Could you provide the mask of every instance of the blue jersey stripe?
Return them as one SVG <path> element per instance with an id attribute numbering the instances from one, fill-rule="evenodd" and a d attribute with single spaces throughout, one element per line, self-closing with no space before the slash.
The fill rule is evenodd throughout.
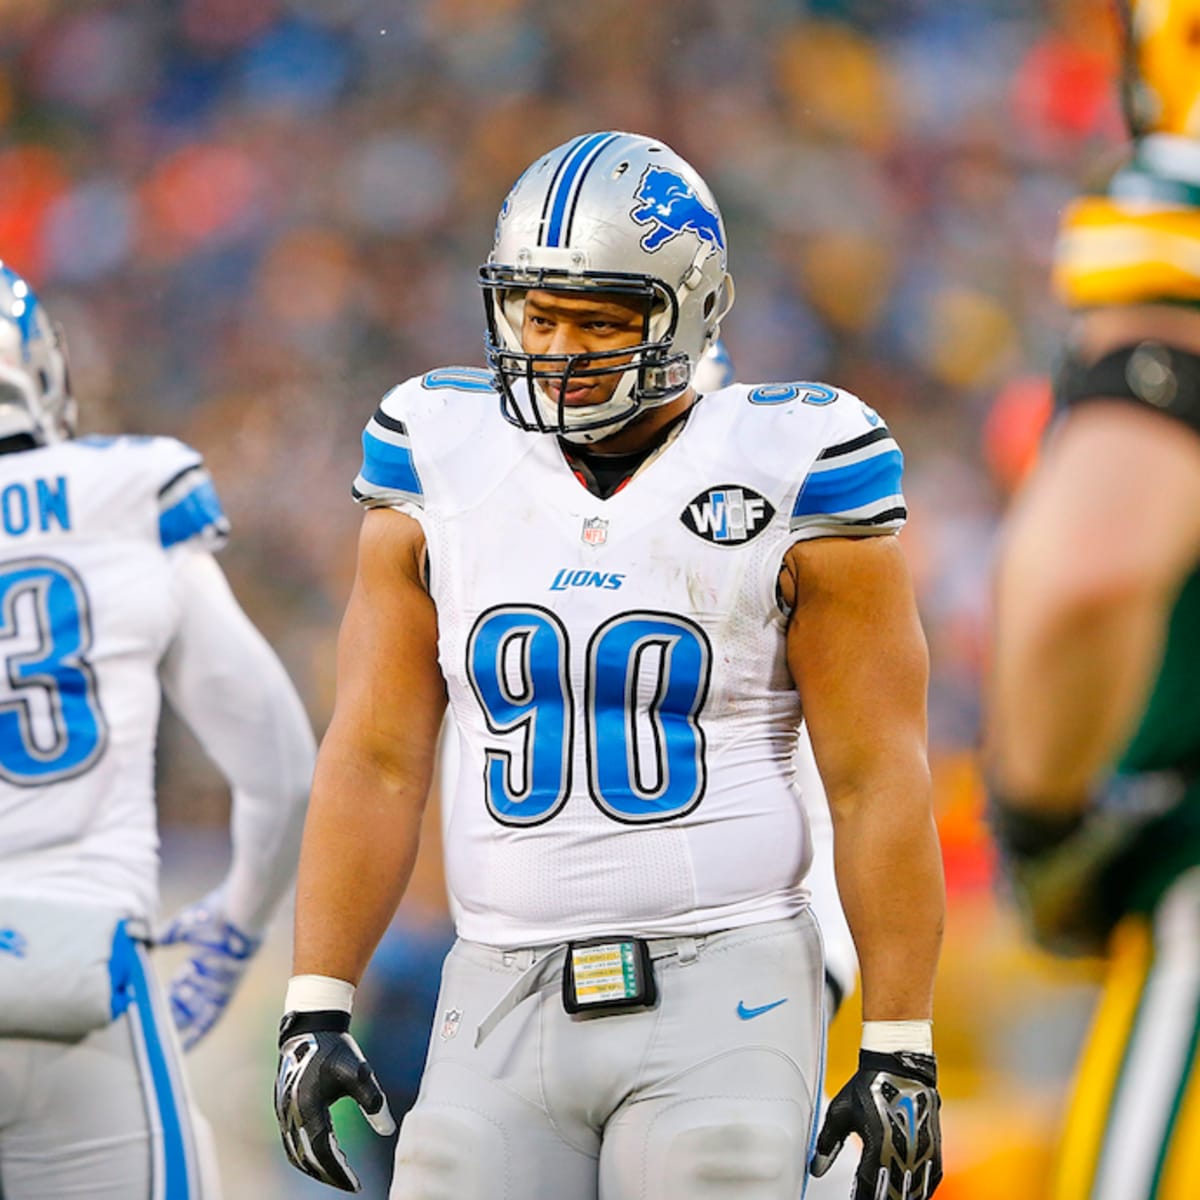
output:
<path id="1" fill-rule="evenodd" d="M 847 466 L 825 471 L 812 472 L 807 478 L 798 495 L 791 516 L 795 518 L 826 514 L 830 515 L 844 513 L 901 493 L 903 454 L 895 448 Z"/>
<path id="2" fill-rule="evenodd" d="M 210 479 L 204 476 L 196 488 L 160 514 L 159 523 L 160 542 L 164 548 L 183 542 L 210 528 L 216 527 L 222 530 L 227 523 L 219 498 Z"/>
<path id="3" fill-rule="evenodd" d="M 154 1193 L 163 1200 L 188 1200 L 192 1193 L 190 1185 L 184 1119 L 180 1111 L 180 1099 L 158 1024 L 158 1019 L 148 979 L 144 951 L 139 950 L 133 962 L 129 980 L 139 1021 L 146 1063 L 149 1067 L 154 1095 L 148 1101 L 156 1105 L 163 1138 L 163 1160 L 164 1180 Z"/>
<path id="4" fill-rule="evenodd" d="M 559 246 L 566 209 L 575 178 L 583 166 L 590 153 L 613 135 L 607 134 L 594 134 L 576 148 L 565 165 L 552 203 L 546 245 L 550 247 Z"/>
<path id="5" fill-rule="evenodd" d="M 362 436 L 364 458 L 361 474 L 362 478 L 373 486 L 401 491 L 419 496 L 423 494 L 423 489 L 413 461 L 412 453 L 408 448 L 384 441 L 365 430 Z"/>

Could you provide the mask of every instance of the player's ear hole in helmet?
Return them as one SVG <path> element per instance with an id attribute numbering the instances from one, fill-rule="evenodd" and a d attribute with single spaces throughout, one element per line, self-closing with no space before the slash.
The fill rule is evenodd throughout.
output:
<path id="1" fill-rule="evenodd" d="M 697 363 L 718 335 L 721 321 L 733 303 L 734 289 L 728 270 L 725 228 L 711 191 L 693 167 L 661 142 L 631 133 L 603 132 L 575 137 L 533 163 L 517 181 L 499 212 L 493 251 L 480 270 L 487 324 L 486 351 L 505 418 L 524 429 L 553 433 L 575 442 L 593 442 L 612 435 L 645 411 L 674 399 L 688 388 Z M 603 403 L 572 407 L 564 402 L 573 382 L 614 373 L 613 350 L 562 355 L 529 353 L 522 342 L 525 297 L 532 290 L 609 295 L 645 306 L 641 341 L 622 350 L 621 378 Z"/>

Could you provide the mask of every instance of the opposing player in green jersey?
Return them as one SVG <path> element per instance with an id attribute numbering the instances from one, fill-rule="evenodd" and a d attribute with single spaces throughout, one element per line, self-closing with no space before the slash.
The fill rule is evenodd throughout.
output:
<path id="1" fill-rule="evenodd" d="M 1056 258 L 1056 282 L 1075 318 L 1057 390 L 1060 415 L 1038 467 L 1009 524 L 998 576 L 991 733 L 994 825 L 1034 937 L 1053 950 L 1107 954 L 1109 976 L 1079 1072 L 1048 1200 L 1190 1200 L 1200 1187 L 1200 515 L 1200 5 L 1196 0 L 1136 0 L 1122 9 L 1128 50 L 1127 97 L 1134 138 L 1130 158 L 1101 195 L 1084 197 L 1066 212 Z"/>

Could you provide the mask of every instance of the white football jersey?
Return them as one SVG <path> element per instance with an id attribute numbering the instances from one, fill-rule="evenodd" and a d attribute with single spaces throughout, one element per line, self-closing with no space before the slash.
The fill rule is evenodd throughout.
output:
<path id="1" fill-rule="evenodd" d="M 158 666 L 175 630 L 178 608 L 170 587 L 167 550 L 194 540 L 213 548 L 225 538 L 226 522 L 211 482 L 196 451 L 170 438 L 86 438 L 0 456 L 0 729 L 0 878 L 6 891 L 79 899 L 121 907 L 131 916 L 149 917 L 157 903 L 158 848 L 153 783 L 160 690 Z"/>
<path id="2" fill-rule="evenodd" d="M 793 757 L 802 713 L 785 657 L 786 615 L 776 583 L 785 549 L 804 537 L 891 534 L 904 521 L 900 452 L 878 415 L 853 396 L 822 384 L 736 385 L 703 397 L 668 444 L 624 488 L 602 501 L 580 484 L 554 437 L 521 432 L 504 421 L 486 373 L 457 367 L 413 379 L 390 392 L 364 432 L 364 463 L 354 493 L 365 506 L 392 506 L 417 518 L 427 535 L 431 591 L 438 611 L 440 663 L 448 685 L 461 762 L 446 845 L 447 872 L 464 938 L 501 946 L 529 945 L 615 932 L 652 936 L 706 932 L 792 916 L 803 907 L 810 850 L 805 819 L 795 791 Z"/>

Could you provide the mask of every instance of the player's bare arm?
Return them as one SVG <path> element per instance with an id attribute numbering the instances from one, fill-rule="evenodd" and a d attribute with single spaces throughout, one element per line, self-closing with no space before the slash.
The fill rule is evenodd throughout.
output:
<path id="1" fill-rule="evenodd" d="M 354 990 L 404 891 L 417 854 L 421 820 L 432 777 L 436 741 L 447 699 L 436 656 L 436 611 L 424 585 L 424 537 L 418 521 L 387 508 L 367 512 L 361 531 L 356 577 L 339 636 L 335 712 L 319 753 L 301 854 L 297 888 L 294 965 L 280 1030 L 281 1055 L 275 1102 L 286 1154 L 303 1172 L 344 1191 L 357 1191 L 361 1185 L 334 1136 L 329 1108 L 344 1095 L 354 1099 L 375 1131 L 385 1136 L 395 1128 L 383 1091 L 348 1030 Z"/>
<path id="2" fill-rule="evenodd" d="M 816 1177 L 827 1173 L 851 1132 L 864 1142 L 856 1174 L 856 1194 L 929 1200 L 942 1175 L 936 1065 L 931 1030 L 933 986 L 944 921 L 944 882 L 932 807 L 926 748 L 927 649 L 903 552 L 893 537 L 854 539 L 833 537 L 801 542 L 788 551 L 779 583 L 791 610 L 787 642 L 788 663 L 803 704 L 816 760 L 827 789 L 834 830 L 834 862 L 839 892 L 861 965 L 864 1026 L 857 1073 L 833 1097 L 817 1139 L 811 1169 Z M 893 1121 L 880 1118 L 885 1096 L 912 1115 L 902 1135 Z"/>
<path id="3" fill-rule="evenodd" d="M 436 611 L 422 581 L 424 538 L 418 522 L 402 514 L 383 508 L 367 512 L 362 527 L 356 576 L 339 637 L 335 712 L 319 752 L 300 862 L 297 892 L 294 973 L 331 976 L 356 985 L 403 892 L 416 855 L 421 818 L 432 777 L 436 741 L 445 705 L 445 689 L 436 658 Z"/>
<path id="4" fill-rule="evenodd" d="M 1040 465 L 1011 520 L 996 584 L 996 654 L 991 690 L 991 758 L 995 780 L 1010 806 L 1054 806 L 1064 812 L 1080 809 L 1097 774 L 1112 762 L 1132 733 L 1159 664 L 1171 599 L 1200 554 L 1200 436 L 1172 417 L 1124 401 L 1098 402 L 1075 408 L 1049 442 Z M 1075 353 L 1088 361 L 1148 339 L 1200 352 L 1200 313 L 1146 306 L 1098 310 L 1079 319 Z"/>
<path id="5" fill-rule="evenodd" d="M 926 752 L 927 650 L 902 549 L 894 538 L 823 538 L 797 544 L 788 553 L 780 584 L 792 611 L 788 634 L 788 662 L 801 697 L 818 765 L 827 788 L 835 835 L 835 864 L 840 895 L 857 947 L 862 975 L 864 1020 L 923 1020 L 931 1018 L 933 982 L 944 917 L 944 883 L 931 805 L 931 789 Z"/>

